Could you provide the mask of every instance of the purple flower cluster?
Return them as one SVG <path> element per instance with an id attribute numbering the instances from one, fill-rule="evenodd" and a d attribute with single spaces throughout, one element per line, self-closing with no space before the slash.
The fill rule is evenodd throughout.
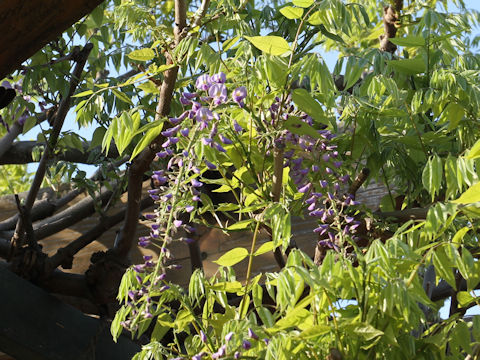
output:
<path id="1" fill-rule="evenodd" d="M 318 227 L 313 230 L 321 236 L 320 245 L 339 250 L 340 239 L 345 236 L 353 234 L 360 223 L 345 214 L 346 207 L 356 204 L 351 195 L 342 195 L 342 190 L 349 181 L 349 176 L 341 173 L 343 163 L 339 158 L 337 146 L 331 143 L 335 135 L 325 128 L 317 130 L 318 136 L 298 135 L 294 130 L 286 132 L 282 140 L 287 146 L 288 150 L 284 153 L 285 161 L 284 166 L 290 168 L 290 175 L 297 187 L 297 191 L 302 194 L 308 209 L 308 215 L 318 219 Z M 290 102 L 291 98 L 287 97 L 283 104 L 280 98 L 276 98 L 269 110 L 273 125 L 280 116 L 284 121 L 291 116 L 297 116 L 310 127 L 314 124 L 311 117 L 304 113 L 299 113 Z"/>
<path id="2" fill-rule="evenodd" d="M 232 358 L 232 354 L 234 359 L 241 359 L 242 351 L 246 351 L 252 348 L 252 342 L 259 341 L 259 336 L 249 327 L 247 331 L 247 336 L 242 339 L 238 339 L 239 343 L 232 343 L 232 339 L 234 338 L 235 334 L 234 332 L 230 332 L 225 335 L 225 341 L 220 344 L 217 348 L 217 350 L 210 355 L 212 359 Z M 207 344 L 207 336 L 201 329 L 198 336 L 199 336 L 202 343 Z M 204 351 L 202 351 L 193 356 L 192 359 L 201 359 L 209 354 Z M 269 338 L 262 339 L 267 346 L 269 342 Z"/>
<path id="3" fill-rule="evenodd" d="M 144 263 L 133 266 L 137 283 L 137 290 L 130 290 L 127 305 L 132 307 L 131 315 L 152 318 L 155 309 L 149 297 L 149 289 L 154 288 L 156 293 L 167 291 L 170 285 L 166 281 L 166 269 L 179 269 L 180 265 L 172 264 L 173 257 L 167 247 L 177 232 L 183 231 L 185 235 L 175 238 L 188 244 L 194 241 L 190 236 L 195 232 L 195 228 L 179 218 L 181 214 L 193 213 L 202 197 L 201 191 L 204 185 L 200 177 L 203 170 L 214 170 L 218 167 L 214 162 L 199 157 L 191 147 L 198 142 L 219 152 L 227 152 L 223 146 L 234 144 L 227 134 L 242 133 L 242 128 L 234 119 L 227 127 L 227 131 L 219 132 L 220 116 L 214 109 L 229 101 L 225 73 L 219 73 L 211 76 L 203 75 L 198 78 L 195 84 L 197 91 L 193 93 L 181 93 L 180 101 L 185 109 L 180 116 L 168 119 L 172 125 L 161 132 L 165 139 L 161 145 L 161 149 L 156 155 L 163 168 L 154 171 L 151 177 L 153 186 L 148 192 L 158 206 L 154 214 L 145 215 L 146 219 L 152 221 L 149 235 L 140 237 L 137 244 L 141 247 L 147 248 L 153 243 L 160 248 L 159 258 L 155 262 L 151 256 L 144 256 Z M 231 102 L 242 106 L 247 94 L 243 86 L 232 91 Z M 219 347 L 216 358 L 222 358 L 226 348 Z M 196 358 L 202 358 L 205 354 L 199 353 Z M 201 340 L 206 340 L 204 332 Z M 146 297 L 147 301 L 138 301 Z M 125 322 L 125 327 L 130 324 Z"/>

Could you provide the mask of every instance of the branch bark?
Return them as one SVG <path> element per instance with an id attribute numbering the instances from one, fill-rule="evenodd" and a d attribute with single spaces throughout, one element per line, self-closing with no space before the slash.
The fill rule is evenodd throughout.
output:
<path id="1" fill-rule="evenodd" d="M 121 258 L 127 258 L 135 238 L 140 208 L 140 201 L 142 189 L 142 180 L 143 175 L 148 169 L 155 156 L 157 149 L 164 137 L 160 135 L 145 149 L 139 155 L 133 162 L 129 170 L 128 193 L 128 206 L 126 212 L 125 223 L 119 235 L 118 241 L 115 247 L 116 254 Z M 170 106 L 178 72 L 178 65 L 164 72 L 164 79 L 160 91 L 160 96 L 156 111 L 156 120 L 167 116 L 170 112 Z M 175 26 L 174 30 L 175 38 L 175 45 L 178 45 L 183 36 L 183 31 L 186 26 L 186 12 L 187 6 L 185 0 L 175 0 Z M 173 64 L 174 62 L 168 51 L 166 52 L 167 64 Z"/>
<path id="2" fill-rule="evenodd" d="M 124 208 L 113 215 L 106 217 L 102 217 L 97 225 L 92 228 L 87 232 L 66 246 L 57 250 L 56 254 L 47 259 L 46 262 L 45 273 L 48 274 L 60 265 L 65 269 L 71 269 L 73 258 L 76 253 L 98 238 L 106 231 L 120 222 L 124 219 L 126 212 Z M 143 199 L 140 204 L 140 209 L 143 210 L 153 205 L 153 200 L 149 197 Z"/>
<path id="3" fill-rule="evenodd" d="M 19 141 L 12 144 L 3 155 L 0 155 L 0 165 L 9 164 L 25 164 L 39 162 L 33 159 L 33 151 L 35 147 L 44 146 L 44 144 L 34 141 Z M 96 147 L 90 150 L 90 142 L 85 142 L 83 145 L 83 152 L 77 149 L 71 148 L 63 152 L 56 154 L 51 157 L 50 161 L 65 161 L 74 163 L 89 164 L 97 164 L 98 162 L 95 156 L 91 156 L 93 152 L 99 155 L 102 153 L 100 147 Z M 114 159 L 119 156 L 118 152 L 114 146 L 110 148 L 110 150 L 106 157 Z"/>

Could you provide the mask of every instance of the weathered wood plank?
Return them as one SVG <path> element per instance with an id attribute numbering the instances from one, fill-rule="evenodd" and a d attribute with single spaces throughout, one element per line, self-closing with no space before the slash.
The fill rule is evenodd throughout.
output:
<path id="1" fill-rule="evenodd" d="M 0 267 L 0 332 L 0 350 L 12 356 L 17 360 L 52 360 L 75 359 L 129 360 L 141 348 L 126 337 L 121 337 L 116 345 L 113 341 L 109 329 L 109 324 L 85 315 L 78 310 L 64 303 L 27 281 L 10 272 L 4 262 Z"/>
<path id="2" fill-rule="evenodd" d="M 49 42 L 57 38 L 69 27 L 84 16 L 91 12 L 94 8 L 103 2 L 103 0 L 21 0 L 1 0 L 0 5 L 0 32 L 2 36 L 2 44 L 0 48 L 0 79 L 14 71 L 23 62 L 32 56 Z"/>

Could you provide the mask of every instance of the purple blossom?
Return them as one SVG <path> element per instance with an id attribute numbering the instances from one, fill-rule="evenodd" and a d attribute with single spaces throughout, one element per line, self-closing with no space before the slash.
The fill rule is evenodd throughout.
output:
<path id="1" fill-rule="evenodd" d="M 136 296 L 134 292 L 131 290 L 129 291 L 128 292 L 128 297 L 133 301 L 135 301 Z"/>
<path id="2" fill-rule="evenodd" d="M 185 209 L 188 213 L 192 212 L 195 208 L 194 206 L 190 205 L 189 205 L 185 207 Z"/>
<path id="3" fill-rule="evenodd" d="M 167 151 L 164 151 L 156 153 L 156 156 L 160 158 L 166 158 L 168 156 L 168 152 Z"/>
<path id="4" fill-rule="evenodd" d="M 347 173 L 347 175 L 342 176 L 338 179 L 343 183 L 344 183 L 344 184 L 348 182 L 350 178 L 350 177 Z"/>
<path id="5" fill-rule="evenodd" d="M 203 330 L 200 330 L 200 338 L 202 342 L 207 343 L 207 337 L 205 333 L 204 334 Z"/>
<path id="6" fill-rule="evenodd" d="M 328 186 L 328 182 L 325 180 L 320 180 L 320 181 L 319 183 L 322 188 L 326 188 Z"/>
<path id="7" fill-rule="evenodd" d="M 247 95 L 247 91 L 245 87 L 243 86 L 236 88 L 232 93 L 232 97 L 233 101 L 237 103 L 242 107 L 244 106 L 243 101 L 246 97 Z"/>
<path id="8" fill-rule="evenodd" d="M 183 237 L 183 241 L 188 244 L 191 244 L 195 242 L 195 241 L 194 239 L 185 237 L 184 239 Z"/>
<path id="9" fill-rule="evenodd" d="M 205 159 L 204 161 L 208 168 L 212 170 L 218 169 L 216 168 L 218 167 L 214 164 Z"/>
<path id="10" fill-rule="evenodd" d="M 221 72 L 215 74 L 210 77 L 210 81 L 219 84 L 224 84 L 226 81 L 226 77 L 225 73 Z"/>
<path id="11" fill-rule="evenodd" d="M 180 129 L 180 134 L 185 137 L 187 137 L 189 134 L 189 128 L 185 128 L 181 130 Z"/>
<path id="12" fill-rule="evenodd" d="M 228 145 L 233 144 L 233 141 L 221 134 L 219 134 L 219 137 L 223 144 Z"/>
<path id="13" fill-rule="evenodd" d="M 235 119 L 233 122 L 234 130 L 237 132 L 242 132 L 243 130 L 243 129 L 238 123 Z"/>
<path id="14" fill-rule="evenodd" d="M 162 131 L 161 134 L 166 137 L 170 137 L 176 134 L 180 128 L 180 125 L 177 125 L 169 129 Z"/>
<path id="15" fill-rule="evenodd" d="M 217 352 L 212 354 L 212 359 L 218 359 L 224 357 L 226 354 L 226 345 L 222 345 L 218 350 Z"/>
<path id="16" fill-rule="evenodd" d="M 253 339 L 256 340 L 260 339 L 259 338 L 251 328 L 248 328 L 248 336 Z"/>
<path id="17" fill-rule="evenodd" d="M 234 359 L 240 359 L 241 355 L 241 353 L 237 351 L 234 353 Z"/>
<path id="18" fill-rule="evenodd" d="M 219 105 L 226 102 L 227 100 L 227 90 L 225 85 L 223 84 L 213 84 L 209 89 L 209 96 L 212 98 L 215 105 Z"/>
<path id="19" fill-rule="evenodd" d="M 193 187 L 199 187 L 203 186 L 203 183 L 199 181 L 195 178 L 191 180 L 191 183 Z"/>
<path id="20" fill-rule="evenodd" d="M 234 334 L 234 332 L 228 332 L 230 333 L 226 334 L 225 339 L 226 342 L 229 342 L 232 338 Z"/>
<path id="21" fill-rule="evenodd" d="M 152 174 L 152 179 L 157 182 L 158 182 L 160 186 L 161 185 L 167 182 L 168 178 L 164 176 L 159 176 L 161 175 L 154 174 L 153 176 Z M 152 192 L 151 194 L 153 194 Z M 150 194 L 150 191 L 149 192 Z"/>
<path id="22" fill-rule="evenodd" d="M 298 192 L 303 193 L 307 193 L 310 189 L 312 185 L 311 183 L 308 183 L 302 187 L 298 189 Z"/>
<path id="23" fill-rule="evenodd" d="M 196 230 L 193 226 L 187 225 L 184 226 L 186 231 L 190 233 L 194 233 Z"/>
<path id="24" fill-rule="evenodd" d="M 208 90 L 211 84 L 211 80 L 208 74 L 203 74 L 197 78 L 195 85 L 197 89 L 202 90 Z"/>
<path id="25" fill-rule="evenodd" d="M 251 348 L 251 344 L 250 341 L 247 340 L 243 340 L 242 345 L 242 346 L 245 350 L 249 350 Z"/>
<path id="26" fill-rule="evenodd" d="M 212 144 L 213 140 L 214 139 L 209 138 L 205 138 L 205 137 L 201 139 L 203 145 L 206 146 L 210 146 Z"/>
<path id="27" fill-rule="evenodd" d="M 330 155 L 328 154 L 323 154 L 322 156 L 322 160 L 326 162 L 328 162 L 330 159 Z"/>
<path id="28" fill-rule="evenodd" d="M 163 286 L 158 290 L 161 292 L 163 292 L 171 288 L 169 287 L 171 286 L 165 285 Z"/>
<path id="29" fill-rule="evenodd" d="M 266 345 L 268 345 L 270 341 L 270 339 L 266 338 L 263 339 L 263 340 Z"/>
<path id="30" fill-rule="evenodd" d="M 145 219 L 150 220 L 152 220 L 156 218 L 156 215 L 152 214 L 146 214 L 144 215 Z"/>
<path id="31" fill-rule="evenodd" d="M 221 145 L 217 143 L 213 143 L 213 147 L 217 150 L 221 152 L 226 152 L 226 151 Z"/>
<path id="32" fill-rule="evenodd" d="M 318 227 L 313 230 L 313 232 L 318 233 L 321 235 L 322 235 L 329 229 L 329 225 L 327 224 L 320 224 Z"/>
<path id="33" fill-rule="evenodd" d="M 144 248 L 149 246 L 150 244 L 150 242 L 149 238 L 145 237 L 140 237 L 142 238 L 139 238 L 138 244 L 140 247 L 144 247 Z"/>
<path id="34" fill-rule="evenodd" d="M 209 109 L 205 107 L 201 107 L 196 113 L 196 118 L 197 122 L 201 122 L 206 123 L 212 119 L 213 119 L 213 113 Z"/>
<path id="35" fill-rule="evenodd" d="M 173 224 L 176 228 L 180 227 L 183 223 L 181 220 L 175 220 L 174 219 Z"/>
<path id="36" fill-rule="evenodd" d="M 337 161 L 333 162 L 334 167 L 339 168 L 342 166 L 342 161 Z"/>
<path id="37" fill-rule="evenodd" d="M 180 116 L 175 118 L 176 117 L 169 118 L 170 123 L 174 124 L 175 125 L 179 123 L 185 119 L 188 115 L 189 113 L 188 111 L 184 111 Z"/>

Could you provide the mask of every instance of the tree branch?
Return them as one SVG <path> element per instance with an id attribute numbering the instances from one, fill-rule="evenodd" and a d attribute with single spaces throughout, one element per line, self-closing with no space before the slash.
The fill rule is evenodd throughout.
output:
<path id="1" fill-rule="evenodd" d="M 71 97 L 80 81 L 81 76 L 89 54 L 93 47 L 91 43 L 85 44 L 85 46 L 75 59 L 77 63 L 71 76 L 69 91 L 65 98 L 62 100 L 55 116 L 52 131 L 47 146 L 44 151 L 42 158 L 40 162 L 24 205 L 29 210 L 32 208 L 46 171 L 47 160 L 49 159 L 51 153 L 55 147 L 66 116 L 70 108 Z M 20 217 L 16 229 L 11 241 L 12 243 L 12 255 L 18 247 L 22 245 L 23 241 L 23 235 L 24 227 Z"/>
<path id="2" fill-rule="evenodd" d="M 120 222 L 124 219 L 126 212 L 124 208 L 113 215 L 106 217 L 101 217 L 99 223 L 84 234 L 64 247 L 57 250 L 56 254 L 50 257 L 46 261 L 45 273 L 48 274 L 60 265 L 65 269 L 71 269 L 74 255 L 79 251 L 98 238 L 106 231 Z M 149 197 L 142 199 L 140 205 L 140 209 L 143 210 L 149 207 L 153 206 L 153 200 Z"/>
<path id="3" fill-rule="evenodd" d="M 9 164 L 25 164 L 39 162 L 33 159 L 33 151 L 35 147 L 44 146 L 44 144 L 34 141 L 19 141 L 12 144 L 8 150 L 0 158 L 0 165 Z M 72 148 L 66 149 L 66 151 L 53 155 L 48 161 L 65 161 L 73 163 L 90 164 L 98 164 L 97 158 L 102 153 L 100 147 L 96 147 L 90 150 L 90 142 L 83 142 L 83 151 Z M 110 148 L 109 153 L 105 156 L 108 158 L 116 158 L 120 155 L 114 146 Z M 98 154 L 98 156 L 92 156 L 92 154 Z"/>

